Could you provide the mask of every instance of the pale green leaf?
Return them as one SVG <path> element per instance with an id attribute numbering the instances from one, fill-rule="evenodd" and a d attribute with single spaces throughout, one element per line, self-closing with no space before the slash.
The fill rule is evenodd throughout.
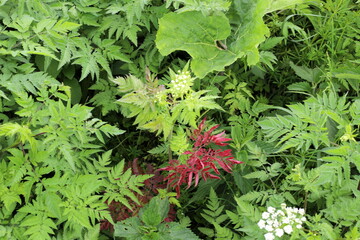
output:
<path id="1" fill-rule="evenodd" d="M 159 20 L 159 29 L 156 38 L 156 45 L 162 55 L 167 55 L 177 50 L 187 51 L 193 59 L 192 64 L 192 69 L 196 75 L 202 78 L 209 72 L 216 70 L 221 71 L 223 67 L 232 63 L 236 58 L 236 54 L 229 51 L 218 46 L 218 41 L 225 40 L 230 34 L 230 25 L 228 20 L 224 14 L 220 14 L 206 17 L 201 13 L 192 11 L 193 12 L 184 12 L 179 14 L 173 13 L 169 13 Z"/>

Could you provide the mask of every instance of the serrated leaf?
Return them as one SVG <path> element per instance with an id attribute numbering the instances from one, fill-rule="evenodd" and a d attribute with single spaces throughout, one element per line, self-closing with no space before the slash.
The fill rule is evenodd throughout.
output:
<path id="1" fill-rule="evenodd" d="M 73 22 L 69 22 L 62 19 L 61 18 L 52 28 L 52 30 L 59 32 L 64 34 L 81 26 L 82 25 Z"/>
<path id="2" fill-rule="evenodd" d="M 343 146 L 335 147 L 330 147 L 322 149 L 322 151 L 328 154 L 333 155 L 344 156 L 348 155 L 350 148 L 350 146 L 346 145 L 341 145 Z"/>
<path id="3" fill-rule="evenodd" d="M 49 212 L 55 217 L 59 219 L 60 219 L 62 214 L 61 213 L 60 205 L 62 202 L 61 198 L 56 194 L 51 192 L 46 192 L 46 194 L 44 194 L 45 201 L 45 205 L 46 205 Z"/>
<path id="4" fill-rule="evenodd" d="M 252 179 L 256 178 L 261 180 L 263 181 L 268 179 L 269 177 L 267 172 L 263 170 L 259 171 L 257 171 L 244 175 L 243 177 L 248 179 Z"/>
<path id="5" fill-rule="evenodd" d="M 150 201 L 148 205 L 147 205 L 142 209 L 141 210 L 139 214 L 140 218 L 146 225 L 151 226 L 156 226 L 160 224 L 167 215 L 169 210 L 169 203 L 167 199 L 160 199 L 159 197 L 155 197 L 150 200 Z"/>
<path id="6" fill-rule="evenodd" d="M 169 228 L 169 238 L 167 239 L 178 240 L 185 240 L 183 239 L 190 240 L 200 240 L 200 238 L 194 234 L 191 230 L 182 226 L 178 223 L 174 222 L 170 222 L 169 224 L 168 222 Z"/>
<path id="7" fill-rule="evenodd" d="M 140 219 L 136 217 L 131 217 L 123 221 L 116 223 L 114 227 L 114 236 L 119 237 L 123 237 L 131 239 L 138 239 L 142 234 L 139 228 L 141 225 Z"/>
<path id="8" fill-rule="evenodd" d="M 209 228 L 199 227 L 198 230 L 202 233 L 206 235 L 211 238 L 212 237 L 214 237 L 214 230 Z"/>
<path id="9" fill-rule="evenodd" d="M 265 50 L 269 50 L 271 49 L 281 42 L 284 38 L 285 37 L 273 37 L 269 38 L 261 44 L 259 48 L 262 50 L 267 51 Z"/>
<path id="10" fill-rule="evenodd" d="M 296 75 L 297 75 L 301 78 L 308 81 L 308 82 L 315 83 L 317 82 L 321 74 L 322 74 L 320 69 L 317 68 L 313 69 L 308 68 L 304 66 L 296 66 L 294 63 L 290 62 L 290 64 L 291 68 L 295 71 Z"/>

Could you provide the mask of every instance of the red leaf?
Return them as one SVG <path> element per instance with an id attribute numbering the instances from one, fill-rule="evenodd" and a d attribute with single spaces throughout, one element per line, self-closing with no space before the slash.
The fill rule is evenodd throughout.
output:
<path id="1" fill-rule="evenodd" d="M 204 118 L 199 125 L 197 129 L 193 130 L 193 133 L 190 138 L 194 141 L 192 151 L 186 151 L 182 154 L 190 155 L 185 164 L 180 164 L 178 160 L 171 160 L 168 167 L 161 168 L 160 171 L 168 171 L 169 175 L 164 179 L 168 181 L 168 186 L 175 187 L 178 198 L 180 195 L 180 186 L 187 183 L 187 189 L 190 188 L 194 178 L 194 186 L 198 185 L 200 175 L 205 181 L 209 178 L 220 179 L 220 173 L 215 162 L 225 171 L 230 173 L 233 165 L 243 163 L 240 161 L 235 160 L 232 156 L 231 149 L 222 150 L 220 149 L 213 149 L 208 145 L 213 144 L 220 146 L 225 146 L 229 143 L 225 143 L 232 140 L 229 138 L 225 138 L 225 132 L 213 135 L 212 132 L 220 126 L 218 125 L 214 126 L 204 133 L 206 119 Z M 217 175 L 210 173 L 210 171 L 214 171 Z"/>

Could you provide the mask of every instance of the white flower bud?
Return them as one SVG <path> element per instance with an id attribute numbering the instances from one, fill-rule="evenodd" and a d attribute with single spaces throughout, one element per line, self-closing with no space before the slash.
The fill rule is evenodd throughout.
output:
<path id="1" fill-rule="evenodd" d="M 304 215 L 305 213 L 304 209 L 300 208 L 299 210 L 299 214 Z"/>
<path id="2" fill-rule="evenodd" d="M 269 213 L 274 213 L 276 209 L 272 207 L 268 207 L 267 210 Z"/>
<path id="3" fill-rule="evenodd" d="M 265 227 L 265 231 L 266 230 L 269 232 L 273 231 L 275 229 L 270 225 L 266 225 Z"/>
<path id="4" fill-rule="evenodd" d="M 291 233 L 293 230 L 291 225 L 287 225 L 283 228 L 284 232 L 286 232 L 287 234 L 291 234 Z"/>
<path id="5" fill-rule="evenodd" d="M 275 229 L 275 235 L 279 237 L 281 237 L 285 234 L 284 233 L 283 229 Z"/>
<path id="6" fill-rule="evenodd" d="M 288 218 L 283 218 L 282 221 L 283 224 L 290 224 L 290 219 Z"/>
<path id="7" fill-rule="evenodd" d="M 264 235 L 265 239 L 266 240 L 274 240 L 275 238 L 274 234 L 272 233 L 267 233 Z"/>
<path id="8" fill-rule="evenodd" d="M 268 219 L 270 215 L 268 212 L 263 212 L 262 215 L 263 220 L 264 219 Z"/>
<path id="9" fill-rule="evenodd" d="M 262 229 L 265 228 L 265 221 L 261 219 L 257 224 L 261 230 Z"/>

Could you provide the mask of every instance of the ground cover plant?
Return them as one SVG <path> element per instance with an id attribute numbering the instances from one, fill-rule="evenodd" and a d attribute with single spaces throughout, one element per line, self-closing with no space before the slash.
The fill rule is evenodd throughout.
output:
<path id="1" fill-rule="evenodd" d="M 360 2 L 355 0 L 106 0 L 0 0 L 0 240 L 47 239 L 264 239 L 360 240 L 360 155 L 359 136 L 360 114 Z"/>

